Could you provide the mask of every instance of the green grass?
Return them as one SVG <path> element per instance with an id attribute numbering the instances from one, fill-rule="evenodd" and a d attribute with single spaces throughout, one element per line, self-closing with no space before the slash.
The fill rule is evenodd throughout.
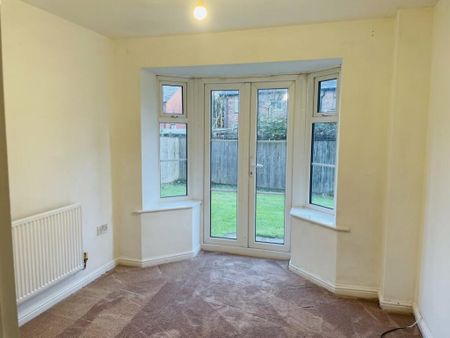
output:
<path id="1" fill-rule="evenodd" d="M 272 193 L 266 191 L 257 193 L 256 234 L 258 236 L 269 238 L 284 239 L 284 194 L 276 193 Z M 213 190 L 211 194 L 211 235 L 214 237 L 221 237 L 236 238 L 236 226 L 237 222 L 236 207 L 237 204 L 236 199 L 237 193 L 231 190 L 231 187 L 226 187 L 222 186 L 220 190 Z"/>
<path id="2" fill-rule="evenodd" d="M 284 239 L 284 234 L 285 222 L 284 218 L 285 204 L 285 198 L 284 194 L 264 193 L 258 192 L 257 194 L 256 207 L 256 234 L 257 236 L 281 239 Z"/>
<path id="3" fill-rule="evenodd" d="M 334 207 L 334 201 L 333 197 L 325 195 L 315 194 L 313 194 L 311 200 L 312 204 L 321 206 L 327 208 L 333 209 Z"/>
<path id="4" fill-rule="evenodd" d="M 168 197 L 185 196 L 187 193 L 186 185 L 182 183 L 163 183 L 165 184 L 161 184 L 160 197 Z"/>
<path id="5" fill-rule="evenodd" d="M 213 191 L 211 194 L 211 237 L 227 237 L 236 238 L 236 233 L 237 215 L 236 211 L 237 203 L 237 193 L 232 191 Z"/>
<path id="6" fill-rule="evenodd" d="M 219 237 L 236 238 L 237 211 L 237 194 L 234 187 L 230 186 L 219 186 L 214 188 L 211 194 L 211 208 L 212 212 L 211 225 L 211 233 L 212 237 Z M 257 192 L 256 235 L 267 238 L 284 239 L 284 194 L 280 193 L 271 193 L 266 190 Z M 161 197 L 185 196 L 186 192 L 186 188 L 184 184 L 177 183 L 161 184 Z M 330 196 L 313 195 L 312 203 L 330 208 L 334 208 L 334 201 Z"/>

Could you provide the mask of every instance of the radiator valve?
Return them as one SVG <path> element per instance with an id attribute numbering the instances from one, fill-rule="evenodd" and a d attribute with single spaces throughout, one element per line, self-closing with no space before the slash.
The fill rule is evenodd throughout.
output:
<path id="1" fill-rule="evenodd" d="M 86 252 L 84 252 L 83 257 L 84 266 L 83 269 L 86 269 L 88 258 L 88 253 Z"/>

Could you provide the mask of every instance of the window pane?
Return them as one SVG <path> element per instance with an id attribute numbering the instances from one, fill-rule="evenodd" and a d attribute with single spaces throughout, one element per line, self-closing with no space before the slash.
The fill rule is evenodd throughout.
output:
<path id="1" fill-rule="evenodd" d="M 175 115 L 183 115 L 183 87 L 180 85 L 162 85 L 162 96 L 163 101 L 162 108 L 164 114 Z"/>
<path id="2" fill-rule="evenodd" d="M 332 113 L 336 112 L 336 97 L 337 79 L 330 79 L 332 80 L 319 81 L 318 110 L 319 113 Z"/>
<path id="3" fill-rule="evenodd" d="M 288 113 L 288 89 L 281 88 L 279 89 L 259 89 L 257 93 L 257 134 L 256 157 L 256 199 L 255 222 L 255 241 L 258 242 L 276 244 L 284 244 L 285 238 L 285 204 L 286 172 L 287 137 Z"/>
<path id="4" fill-rule="evenodd" d="M 210 204 L 210 231 L 211 237 L 229 239 L 237 239 L 237 204 L 238 160 L 238 137 L 239 115 L 239 91 L 235 90 L 211 90 L 210 143 Z"/>
<path id="5" fill-rule="evenodd" d="M 336 161 L 336 147 L 337 123 L 333 122 L 327 123 L 314 123 L 312 128 L 311 157 L 310 192 L 310 203 L 334 210 L 335 167 Z"/>
<path id="6" fill-rule="evenodd" d="M 178 123 L 160 123 L 160 171 L 161 175 L 160 180 L 161 185 L 160 196 L 163 197 L 187 196 L 187 125 Z"/>

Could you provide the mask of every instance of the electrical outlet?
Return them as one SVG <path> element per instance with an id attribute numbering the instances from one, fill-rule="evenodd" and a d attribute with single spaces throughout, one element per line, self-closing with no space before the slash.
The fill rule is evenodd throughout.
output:
<path id="1" fill-rule="evenodd" d="M 108 232 L 108 224 L 102 224 L 104 225 L 97 226 L 97 236 L 103 235 L 104 234 Z"/>

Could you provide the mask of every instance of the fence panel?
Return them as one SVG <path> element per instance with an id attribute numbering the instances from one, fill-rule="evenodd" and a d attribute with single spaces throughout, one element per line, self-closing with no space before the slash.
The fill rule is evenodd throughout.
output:
<path id="1" fill-rule="evenodd" d="M 315 193 L 329 195 L 334 192 L 335 176 L 335 168 L 326 167 L 322 167 L 316 166 L 312 175 L 312 184 Z M 336 140 L 316 140 L 314 143 L 314 152 L 315 156 L 314 161 L 315 163 L 328 164 L 336 164 Z"/>
<path id="2" fill-rule="evenodd" d="M 257 141 L 257 164 L 262 167 L 257 168 L 257 187 L 262 189 L 281 190 L 285 190 L 286 174 L 286 154 L 287 142 L 282 140 L 278 141 Z"/>
<path id="3" fill-rule="evenodd" d="M 236 165 L 238 162 L 238 140 L 226 140 L 216 139 L 211 141 L 211 155 L 210 159 L 211 163 L 211 182 L 217 184 L 232 185 L 236 185 L 237 179 L 237 169 Z"/>
<path id="4" fill-rule="evenodd" d="M 186 156 L 185 152 L 186 148 L 186 141 L 184 137 L 160 137 L 160 149 L 161 183 L 169 183 L 179 181 L 186 181 Z"/>
<path id="5" fill-rule="evenodd" d="M 258 141 L 257 148 L 257 154 L 258 164 L 264 166 L 257 169 L 257 184 L 258 188 L 277 190 L 284 190 L 286 179 L 286 167 L 287 145 L 286 141 Z M 213 183 L 226 185 L 235 185 L 237 181 L 238 145 L 238 140 L 227 140 L 217 139 L 211 141 L 211 180 Z M 184 138 L 172 137 L 161 137 L 161 183 L 167 183 L 186 180 L 186 161 L 182 160 L 178 161 L 172 161 L 172 159 L 184 159 L 184 150 L 186 146 L 186 141 Z M 314 186 L 318 188 L 317 193 L 327 194 L 334 190 L 334 180 L 335 170 L 328 168 L 320 168 L 312 178 Z M 335 164 L 336 142 L 331 140 L 322 140 L 314 143 L 316 157 L 315 160 L 318 163 Z"/>

